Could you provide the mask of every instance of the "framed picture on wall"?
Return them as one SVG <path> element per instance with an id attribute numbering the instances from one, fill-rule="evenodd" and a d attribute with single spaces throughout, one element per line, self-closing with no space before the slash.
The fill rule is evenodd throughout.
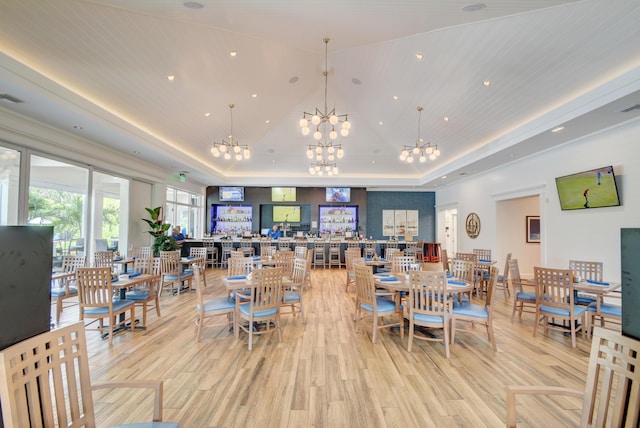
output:
<path id="1" fill-rule="evenodd" d="M 417 236 L 419 232 L 418 224 L 419 222 L 419 210 L 406 210 L 406 236 Z"/>
<path id="2" fill-rule="evenodd" d="M 406 214 L 406 210 L 395 210 L 395 229 L 394 236 L 402 236 L 406 235 L 406 222 L 407 218 Z"/>
<path id="3" fill-rule="evenodd" d="M 540 243 L 540 216 L 526 216 L 526 243 Z"/>
<path id="4" fill-rule="evenodd" d="M 395 223 L 394 210 L 382 210 L 383 226 L 383 230 L 382 232 L 383 236 L 394 236 L 395 228 Z"/>

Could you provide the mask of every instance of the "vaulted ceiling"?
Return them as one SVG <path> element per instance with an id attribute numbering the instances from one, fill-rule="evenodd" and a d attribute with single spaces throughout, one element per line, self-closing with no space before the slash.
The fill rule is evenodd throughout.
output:
<path id="1" fill-rule="evenodd" d="M 477 3 L 454 0 L 278 0 L 225 0 L 189 2 L 170 0 L 1 0 L 0 5 L 0 91 L 23 102 L 0 102 L 0 112 L 6 110 L 25 115 L 173 171 L 188 171 L 189 178 L 203 184 L 323 186 L 327 185 L 432 189 L 617 124 L 640 118 L 640 109 L 625 110 L 640 102 L 640 2 L 617 0 L 500 0 Z M 351 134 L 333 141 L 344 148 L 344 158 L 336 161 L 341 173 L 333 177 L 310 176 L 306 152 L 314 137 L 301 135 L 298 123 L 303 114 L 325 106 L 325 88 L 328 108 L 349 116 Z M 228 139 L 231 123 L 229 104 L 233 104 L 233 139 L 250 147 L 251 159 L 239 161 L 212 157 L 212 142 Z M 403 145 L 414 146 L 418 135 L 442 151 L 438 160 L 408 164 L 398 159 Z M 330 38 L 325 65 L 325 37 Z M 423 107 L 419 126 L 417 106 Z M 561 132 L 549 131 L 563 125 Z M 328 71 L 326 88 L 323 71 Z"/>

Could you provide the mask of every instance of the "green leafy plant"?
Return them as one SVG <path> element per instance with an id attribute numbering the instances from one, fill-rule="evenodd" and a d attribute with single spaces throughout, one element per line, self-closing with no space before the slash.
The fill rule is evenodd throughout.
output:
<path id="1" fill-rule="evenodd" d="M 154 239 L 152 246 L 154 256 L 158 256 L 161 251 L 171 251 L 176 250 L 180 247 L 172 236 L 167 235 L 167 231 L 171 228 L 171 224 L 163 222 L 161 215 L 162 207 L 158 207 L 154 208 L 144 208 L 150 215 L 151 219 L 141 219 L 146 222 L 150 228 L 148 232 Z"/>

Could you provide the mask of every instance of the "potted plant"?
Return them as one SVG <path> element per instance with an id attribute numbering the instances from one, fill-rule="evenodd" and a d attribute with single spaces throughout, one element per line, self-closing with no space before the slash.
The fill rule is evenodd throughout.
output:
<path id="1" fill-rule="evenodd" d="M 164 223 L 161 217 L 161 207 L 154 208 L 144 208 L 150 215 L 151 219 L 141 219 L 149 225 L 150 229 L 148 232 L 154 239 L 152 246 L 153 255 L 158 257 L 161 251 L 171 251 L 179 249 L 178 244 L 172 236 L 166 235 L 171 226 L 169 223 Z"/>

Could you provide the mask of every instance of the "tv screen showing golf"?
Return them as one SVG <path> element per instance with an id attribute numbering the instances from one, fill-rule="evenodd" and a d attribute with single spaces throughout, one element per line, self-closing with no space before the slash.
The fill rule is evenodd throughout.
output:
<path id="1" fill-rule="evenodd" d="M 300 206 L 283 206 L 277 205 L 273 207 L 273 222 L 280 222 L 299 223 L 301 218 L 300 210 Z"/>
<path id="2" fill-rule="evenodd" d="M 296 187 L 272 187 L 272 202 L 296 202 Z"/>
<path id="3" fill-rule="evenodd" d="M 560 204 L 562 210 L 571 210 L 604 207 L 619 206 L 620 202 L 616 184 L 614 171 L 612 166 L 608 166 L 556 178 L 556 184 L 558 192 Z"/>

